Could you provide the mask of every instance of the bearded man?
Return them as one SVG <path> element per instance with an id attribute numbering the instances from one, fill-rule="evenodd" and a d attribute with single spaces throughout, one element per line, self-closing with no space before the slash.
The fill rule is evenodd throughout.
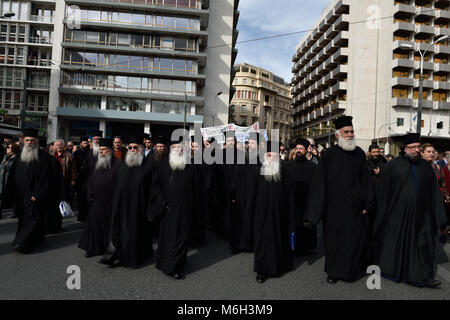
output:
<path id="1" fill-rule="evenodd" d="M 80 144 L 78 149 L 73 154 L 77 168 L 78 178 L 75 185 L 75 189 L 77 196 L 77 204 L 79 212 L 77 219 L 78 221 L 85 222 L 86 220 L 88 210 L 87 193 L 87 182 L 89 170 L 86 166 L 87 164 L 86 160 L 90 149 L 87 137 L 84 136 L 80 138 Z"/>
<path id="2" fill-rule="evenodd" d="M 135 137 L 131 137 L 128 142 L 128 150 L 125 157 L 125 161 L 121 165 L 118 172 L 116 188 L 113 199 L 111 228 L 109 245 L 107 250 L 101 261 L 102 263 L 111 265 L 116 264 L 126 267 L 138 267 L 147 261 L 153 254 L 151 225 L 145 215 L 148 203 L 148 195 L 150 192 L 152 167 L 151 162 L 146 159 L 144 153 L 144 147 L 141 143 L 142 140 Z"/>
<path id="3" fill-rule="evenodd" d="M 254 209 L 253 232 L 254 262 L 254 270 L 257 274 L 256 280 L 260 283 L 265 282 L 268 277 L 277 277 L 292 269 L 292 260 L 291 251 L 289 243 L 289 237 L 291 226 L 291 222 L 289 218 L 287 203 L 285 199 L 287 192 L 287 184 L 285 168 L 280 163 L 279 154 L 277 149 L 272 149 L 272 142 L 268 141 L 266 150 L 256 186 L 256 196 Z"/>
<path id="4" fill-rule="evenodd" d="M 15 204 L 15 213 L 18 217 L 18 226 L 15 238 L 13 242 L 14 250 L 21 253 L 28 253 L 32 251 L 37 244 L 45 240 L 45 217 L 46 213 L 49 184 L 50 157 L 43 150 L 39 149 L 38 138 L 38 133 L 36 129 L 23 129 L 23 147 L 17 160 L 11 172 L 12 182 L 11 186 Z"/>
<path id="5" fill-rule="evenodd" d="M 103 135 L 103 131 L 95 131 L 94 133 L 93 131 L 92 144 L 92 148 L 88 153 L 86 157 L 86 161 L 87 163 L 85 165 L 89 173 L 93 172 L 94 169 L 96 164 L 99 151 L 99 142 Z"/>
<path id="6" fill-rule="evenodd" d="M 111 225 L 112 209 L 112 205 L 114 197 L 114 192 L 117 181 L 117 176 L 121 162 L 122 161 L 113 156 L 112 151 L 113 146 L 111 140 L 107 139 L 100 139 L 99 144 L 99 150 L 94 170 L 90 175 L 87 187 L 87 194 L 89 202 L 89 210 L 85 228 L 82 235 L 79 245 L 80 248 L 86 251 L 85 257 L 90 257 L 104 254 L 108 246 Z"/>
<path id="7" fill-rule="evenodd" d="M 378 180 L 375 193 L 377 208 L 373 233 L 376 239 L 374 261 L 380 268 L 383 275 L 397 282 L 403 281 L 409 284 L 420 287 L 436 287 L 440 285 L 439 281 L 434 279 L 436 274 L 436 247 L 438 243 L 438 230 L 446 221 L 445 211 L 441 195 L 435 174 L 429 163 L 421 158 L 420 151 L 420 135 L 411 133 L 402 138 L 405 146 L 403 155 L 385 165 Z"/>
<path id="8" fill-rule="evenodd" d="M 308 148 L 310 144 L 308 139 L 298 138 L 295 144 L 295 159 L 289 162 L 286 167 L 288 183 L 289 209 L 290 217 L 294 224 L 292 244 L 296 252 L 316 251 L 318 243 L 317 231 L 314 227 L 312 230 L 304 228 L 303 223 L 307 201 L 311 186 L 317 172 L 317 166 L 314 162 L 307 159 Z"/>
<path id="9" fill-rule="evenodd" d="M 177 279 L 182 279 L 184 267 L 185 266 L 192 227 L 193 216 L 202 214 L 195 211 L 204 210 L 203 197 L 199 197 L 196 191 L 199 184 L 197 171 L 197 166 L 188 164 L 188 148 L 184 148 L 180 140 L 171 142 L 169 158 L 160 161 L 153 173 L 149 207 L 147 212 L 147 216 L 150 221 L 159 222 L 158 252 L 156 262 L 156 267 L 164 272 L 164 273 Z"/>
<path id="10" fill-rule="evenodd" d="M 309 227 L 317 225 L 321 218 L 324 222 L 325 258 L 325 271 L 328 275 L 327 282 L 334 285 L 338 280 L 353 281 L 365 270 L 367 260 L 366 251 L 368 232 L 368 222 L 367 211 L 370 200 L 369 196 L 370 186 L 369 173 L 366 167 L 366 157 L 364 151 L 356 146 L 352 121 L 353 117 L 343 116 L 334 120 L 338 144 L 325 151 L 319 161 L 317 177 L 314 179 L 307 206 L 305 218 L 307 221 L 304 226 Z"/>

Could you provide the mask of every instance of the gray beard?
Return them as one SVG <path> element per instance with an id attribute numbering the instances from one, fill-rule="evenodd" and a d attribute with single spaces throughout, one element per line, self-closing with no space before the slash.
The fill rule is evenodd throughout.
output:
<path id="1" fill-rule="evenodd" d="M 93 144 L 93 156 L 96 157 L 98 156 L 99 150 L 99 145 Z"/>
<path id="2" fill-rule="evenodd" d="M 186 165 L 186 163 L 184 157 L 176 153 L 171 151 L 169 155 L 169 163 L 172 170 L 184 170 Z"/>
<path id="3" fill-rule="evenodd" d="M 109 170 L 111 167 L 111 162 L 112 154 L 110 153 L 105 156 L 100 156 L 97 158 L 96 167 L 97 171 L 98 169 L 102 169 Z"/>
<path id="4" fill-rule="evenodd" d="M 29 164 L 34 161 L 37 161 L 38 159 L 38 146 L 36 145 L 23 145 L 23 147 L 21 153 L 21 161 L 27 164 Z"/>
<path id="5" fill-rule="evenodd" d="M 350 140 L 345 139 L 339 136 L 338 139 L 338 143 L 339 147 L 340 147 L 345 151 L 352 151 L 356 149 L 356 143 L 354 139 Z"/>
<path id="6" fill-rule="evenodd" d="M 281 180 L 280 167 L 280 163 L 277 161 L 273 162 L 269 162 L 265 161 L 262 166 L 261 169 L 261 175 L 264 175 L 264 178 L 269 182 L 277 182 Z"/>
<path id="7" fill-rule="evenodd" d="M 141 166 L 144 158 L 144 154 L 141 152 L 139 152 L 137 153 L 129 151 L 131 152 L 127 152 L 126 155 L 125 161 L 127 166 L 131 168 L 132 167 L 136 167 Z"/>

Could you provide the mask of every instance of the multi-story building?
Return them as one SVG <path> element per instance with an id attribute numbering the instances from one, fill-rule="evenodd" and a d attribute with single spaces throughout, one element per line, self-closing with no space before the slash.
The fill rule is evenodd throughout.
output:
<path id="1" fill-rule="evenodd" d="M 432 44 L 444 35 L 450 35 L 448 24 L 450 20 L 450 0 L 382 0 L 378 1 L 364 0 L 335 0 L 327 7 L 310 32 L 301 40 L 293 57 L 293 130 L 293 136 L 312 136 L 324 145 L 334 140 L 332 120 L 343 114 L 352 115 L 359 146 L 366 149 L 371 142 L 378 141 L 388 150 L 391 145 L 396 145 L 397 137 L 408 132 L 415 132 L 417 118 L 421 53 L 425 52 L 422 130 L 423 141 L 429 141 L 439 147 L 448 146 L 450 135 L 450 86 L 448 58 L 450 54 L 448 40 Z M 396 146 L 392 152 L 399 151 Z"/>
<path id="2" fill-rule="evenodd" d="M 3 115 L 4 123 L 16 126 L 24 125 L 41 128 L 41 134 L 45 136 L 47 124 L 47 115 L 49 104 L 49 94 L 52 60 L 52 48 L 54 32 L 55 7 L 56 1 L 46 0 L 48 1 L 2 0 L 1 4 L 2 16 L 8 13 L 15 13 L 11 18 L 0 17 L 0 74 L 1 106 L 0 111 Z"/>
<path id="3" fill-rule="evenodd" d="M 193 129 L 193 124 L 197 121 L 209 126 L 208 115 L 214 115 L 215 122 L 226 123 L 228 118 L 229 89 L 232 81 L 231 72 L 237 52 L 234 48 L 237 36 L 238 0 L 209 1 L 201 0 L 34 0 L 19 2 L 19 14 L 23 4 L 28 4 L 28 17 L 29 39 L 28 49 L 24 48 L 22 60 L 35 62 L 28 77 L 26 98 L 21 98 L 27 111 L 48 111 L 48 122 L 41 127 L 48 127 L 48 136 L 50 140 L 60 137 L 73 139 L 99 129 L 104 131 L 105 136 L 120 135 L 124 136 L 139 135 L 145 132 L 169 137 L 173 129 L 183 127 L 185 111 L 187 128 Z M 37 94 L 32 92 L 35 79 L 41 87 L 43 79 L 47 79 L 45 89 L 36 88 Z M 12 91 L 11 109 L 20 110 Z M 42 109 L 40 97 L 43 90 L 46 94 Z M 18 25 L 16 37 L 20 43 L 21 30 Z M 3 6 L 3 12 L 16 10 Z M 9 60 L 9 51 L 4 56 Z M 13 7 L 18 1 L 12 1 Z"/>
<path id="4" fill-rule="evenodd" d="M 230 106 L 230 121 L 242 126 L 248 126 L 259 121 L 260 128 L 267 129 L 268 134 L 271 135 L 271 129 L 278 129 L 281 143 L 290 143 L 290 115 L 291 111 L 290 107 L 292 99 L 290 92 L 291 87 L 283 79 L 264 69 L 244 63 L 235 66 L 235 76 L 233 84 L 234 90 L 234 94 Z"/>

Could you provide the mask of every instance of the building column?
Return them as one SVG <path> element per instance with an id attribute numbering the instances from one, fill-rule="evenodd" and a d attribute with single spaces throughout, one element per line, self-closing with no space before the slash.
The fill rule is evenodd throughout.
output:
<path id="1" fill-rule="evenodd" d="M 106 110 L 107 108 L 107 96 L 102 96 L 101 99 L 101 107 L 100 109 L 102 110 Z"/>
<path id="2" fill-rule="evenodd" d="M 103 137 L 105 137 L 106 133 L 106 120 L 100 120 L 99 123 L 99 130 L 103 132 Z"/>

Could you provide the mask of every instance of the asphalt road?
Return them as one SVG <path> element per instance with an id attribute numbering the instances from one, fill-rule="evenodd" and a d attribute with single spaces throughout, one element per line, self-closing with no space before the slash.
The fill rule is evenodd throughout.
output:
<path id="1" fill-rule="evenodd" d="M 165 275 L 154 267 L 154 261 L 139 269 L 113 268 L 98 263 L 99 257 L 85 258 L 82 250 L 78 248 L 78 242 L 81 236 L 83 225 L 73 218 L 65 219 L 62 232 L 58 234 L 47 236 L 46 242 L 33 254 L 25 255 L 14 252 L 11 245 L 17 225 L 17 219 L 10 219 L 8 212 L 0 222 L 0 299 L 133 299 L 201 299 L 249 299 L 253 300 L 278 299 L 296 300 L 303 299 L 360 299 L 367 300 L 388 299 L 450 299 L 450 244 L 439 248 L 437 279 L 443 282 L 440 289 L 417 288 L 404 284 L 396 284 L 382 277 L 380 290 L 369 290 L 366 285 L 367 277 L 353 283 L 339 282 L 333 285 L 327 284 L 322 250 L 316 254 L 295 258 L 293 271 L 280 278 L 272 278 L 261 284 L 256 282 L 253 270 L 253 255 L 249 253 L 230 254 L 227 243 L 208 233 L 207 245 L 197 249 L 190 250 L 186 267 L 186 276 L 184 280 L 176 280 Z M 81 272 L 81 290 L 68 290 L 66 283 L 69 276 L 66 271 L 70 265 L 79 265 Z"/>

